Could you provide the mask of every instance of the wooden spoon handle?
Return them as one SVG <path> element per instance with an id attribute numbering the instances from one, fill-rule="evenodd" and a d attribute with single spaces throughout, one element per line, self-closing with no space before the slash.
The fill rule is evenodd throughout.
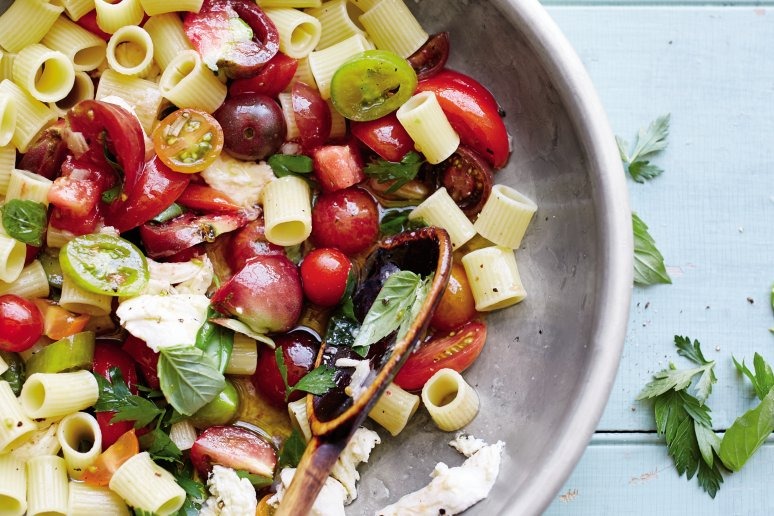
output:
<path id="1" fill-rule="evenodd" d="M 290 486 L 285 493 L 274 516 L 296 516 L 308 514 L 346 443 L 347 442 L 323 442 L 315 435 L 308 444 L 300 462 Z"/>

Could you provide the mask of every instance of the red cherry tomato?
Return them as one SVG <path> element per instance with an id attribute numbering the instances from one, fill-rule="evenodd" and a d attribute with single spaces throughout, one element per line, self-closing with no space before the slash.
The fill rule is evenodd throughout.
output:
<path id="1" fill-rule="evenodd" d="M 313 369 L 320 345 L 319 341 L 308 332 L 298 330 L 274 337 L 275 345 L 282 350 L 284 362 L 287 369 L 287 383 L 292 386 Z M 274 350 L 266 346 L 261 346 L 256 372 L 252 377 L 252 382 L 256 389 L 273 405 L 279 408 L 285 408 L 287 401 L 294 401 L 303 397 L 304 393 L 300 391 L 293 391 L 286 402 L 286 390 L 280 374 Z"/>
<path id="2" fill-rule="evenodd" d="M 98 341 L 95 346 L 92 369 L 94 373 L 109 379 L 108 373 L 110 369 L 114 367 L 118 368 L 127 386 L 132 394 L 138 394 L 137 386 L 138 380 L 134 359 L 117 344 L 107 341 Z M 109 447 L 134 426 L 134 421 L 122 421 L 114 423 L 109 423 L 116 412 L 96 412 L 96 418 L 102 433 L 103 449 Z"/>
<path id="3" fill-rule="evenodd" d="M 272 97 L 277 97 L 279 93 L 285 90 L 290 83 L 297 70 L 298 65 L 298 61 L 280 52 L 278 52 L 258 73 L 256 76 L 245 79 L 239 79 L 232 81 L 229 87 L 229 96 L 236 96 L 245 93 L 263 94 Z"/>
<path id="4" fill-rule="evenodd" d="M 345 292 L 349 275 L 352 268 L 352 264 L 345 254 L 334 248 L 318 248 L 307 254 L 301 264 L 300 269 L 302 284 L 306 297 L 314 303 L 324 307 L 331 307 L 338 304 Z"/>
<path id="5" fill-rule="evenodd" d="M 148 347 L 144 341 L 131 335 L 128 335 L 121 349 L 133 359 L 138 366 L 147 386 L 153 389 L 160 389 L 160 384 L 157 373 L 157 367 L 159 354 Z"/>
<path id="6" fill-rule="evenodd" d="M 42 315 L 33 302 L 21 297 L 12 294 L 0 295 L 0 350 L 10 352 L 17 352 L 24 351 L 32 347 L 41 336 L 44 328 Z"/>
<path id="7" fill-rule="evenodd" d="M 427 91 L 433 92 L 452 126 L 459 135 L 462 143 L 472 148 L 487 159 L 497 170 L 504 166 L 510 154 L 510 145 L 507 131 L 499 113 L 498 104 L 490 92 L 480 83 L 468 76 L 451 70 L 445 69 L 427 79 L 419 81 L 416 93 Z"/>
<path id="8" fill-rule="evenodd" d="M 373 198 L 364 190 L 357 188 L 349 188 L 335 192 L 321 194 L 312 210 L 312 228 L 311 238 L 317 247 L 335 247 L 350 255 L 363 251 L 376 242 L 379 231 L 378 212 L 377 205 Z"/>
<path id="9" fill-rule="evenodd" d="M 464 267 L 456 261 L 452 267 L 449 282 L 430 321 L 430 325 L 437 330 L 442 331 L 452 330 L 461 326 L 475 317 L 477 313 L 475 309 L 475 302 Z"/>
<path id="10" fill-rule="evenodd" d="M 314 172 L 324 192 L 331 192 L 353 186 L 365 180 L 362 161 L 359 151 L 353 143 L 346 145 L 326 145 L 316 149 L 312 152 Z"/>
<path id="11" fill-rule="evenodd" d="M 303 148 L 312 149 L 323 144 L 328 139 L 331 129 L 331 115 L 329 106 L 321 97 L 317 90 L 297 80 L 292 87 L 291 95 L 294 117 L 300 133 L 300 138 Z"/>
<path id="12" fill-rule="evenodd" d="M 242 269 L 248 260 L 253 257 L 265 255 L 286 256 L 284 247 L 273 244 L 268 241 L 265 236 L 265 228 L 263 218 L 258 218 L 243 227 L 234 233 L 229 242 L 228 252 L 226 255 L 226 259 L 233 272 L 235 273 Z"/>
<path id="13" fill-rule="evenodd" d="M 398 163 L 406 154 L 414 149 L 414 142 L 399 122 L 395 112 L 372 121 L 362 122 L 351 122 L 350 127 L 352 134 L 385 160 Z"/>
<path id="14" fill-rule="evenodd" d="M 418 350 L 409 356 L 394 379 L 395 383 L 404 389 L 412 391 L 420 390 L 431 376 L 440 369 L 449 368 L 461 372 L 468 368 L 478 357 L 485 343 L 487 331 L 486 323 L 478 321 L 471 321 L 459 329 L 446 333 L 434 335 L 430 340 L 422 344 Z"/>
<path id="15" fill-rule="evenodd" d="M 183 192 L 176 200 L 177 203 L 192 209 L 207 212 L 238 212 L 244 208 L 239 205 L 226 194 L 214 188 L 204 185 L 190 183 Z"/>
<path id="16" fill-rule="evenodd" d="M 241 426 L 213 426 L 203 431 L 196 440 L 190 451 L 190 457 L 194 467 L 206 479 L 213 464 L 217 464 L 237 470 L 243 470 L 249 473 L 266 477 L 272 477 L 276 461 L 276 454 L 271 444 L 255 432 Z"/>

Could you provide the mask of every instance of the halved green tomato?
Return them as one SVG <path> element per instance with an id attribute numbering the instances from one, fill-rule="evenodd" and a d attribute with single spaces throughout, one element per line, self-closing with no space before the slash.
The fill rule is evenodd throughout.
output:
<path id="1" fill-rule="evenodd" d="M 177 172 L 192 173 L 200 172 L 209 166 L 221 152 L 224 140 L 222 128 L 215 118 L 203 111 L 190 108 L 176 110 L 162 120 L 154 130 L 152 137 L 155 151 L 161 161 L 171 169 Z"/>
<path id="2" fill-rule="evenodd" d="M 149 279 L 149 272 L 146 258 L 134 244 L 117 236 L 106 234 L 88 234 L 73 238 L 61 250 L 59 256 L 60 264 L 65 275 L 72 279 L 79 287 L 87 291 L 105 295 L 126 297 L 138 295 L 145 289 Z"/>
<path id="3" fill-rule="evenodd" d="M 342 116 L 355 121 L 369 121 L 377 119 L 396 110 L 412 96 L 417 86 L 417 78 L 416 73 L 408 61 L 391 52 L 383 50 L 368 50 L 355 55 L 339 67 L 332 78 L 331 87 L 331 96 L 334 107 Z"/>

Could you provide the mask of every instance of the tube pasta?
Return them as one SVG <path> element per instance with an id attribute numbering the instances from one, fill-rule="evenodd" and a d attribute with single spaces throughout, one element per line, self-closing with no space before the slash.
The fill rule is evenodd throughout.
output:
<path id="1" fill-rule="evenodd" d="M 72 63 L 66 55 L 60 52 L 52 50 L 41 44 L 34 44 L 20 51 L 14 62 L 13 71 L 14 81 L 28 91 L 33 97 L 42 102 L 55 102 L 65 97 L 72 87 L 74 81 L 75 73 Z"/>
<path id="2" fill-rule="evenodd" d="M 474 225 L 477 233 L 498 245 L 514 249 L 519 247 L 529 224 L 537 209 L 537 205 L 531 200 L 513 188 L 500 184 L 492 186 L 492 191 Z"/>
<path id="3" fill-rule="evenodd" d="M 8 283 L 15 281 L 23 271 L 26 254 L 26 245 L 23 243 L 7 235 L 0 234 L 0 281 Z"/>
<path id="4" fill-rule="evenodd" d="M 49 107 L 57 116 L 62 117 L 66 114 L 66 112 L 82 100 L 94 99 L 95 91 L 93 81 L 86 72 L 80 71 L 75 73 L 75 80 L 73 86 L 68 95 L 59 101 L 53 103 L 49 103 Z"/>
<path id="5" fill-rule="evenodd" d="M 292 79 L 290 84 L 300 81 L 314 88 L 317 88 L 317 84 L 310 68 L 308 55 L 307 57 L 298 60 L 298 63 L 296 71 Z"/>
<path id="6" fill-rule="evenodd" d="M 6 193 L 6 202 L 13 199 L 28 200 L 41 203 L 48 207 L 48 193 L 53 183 L 52 181 L 44 177 L 22 169 L 14 169 L 10 176 L 8 187 Z"/>
<path id="7" fill-rule="evenodd" d="M 280 7 L 291 8 L 315 8 L 320 6 L 323 0 L 256 0 L 258 5 L 262 8 Z"/>
<path id="8" fill-rule="evenodd" d="M 286 135 L 285 137 L 288 141 L 296 139 L 300 137 L 300 131 L 295 119 L 295 113 L 292 104 L 292 94 L 285 92 L 279 94 L 278 98 L 285 122 L 286 128 Z"/>
<path id="9" fill-rule="evenodd" d="M 332 0 L 324 3 L 319 8 L 306 10 L 308 14 L 315 17 L 320 21 L 322 28 L 321 36 L 316 49 L 324 49 L 338 42 L 358 34 L 365 37 L 366 33 L 356 25 L 351 16 L 350 12 L 350 8 L 353 4 L 349 3 L 348 0 Z"/>
<path id="10" fill-rule="evenodd" d="M 292 426 L 298 430 L 303 436 L 308 443 L 311 440 L 312 434 L 308 416 L 306 404 L 307 400 L 306 396 L 298 400 L 288 403 L 288 411 Z"/>
<path id="11" fill-rule="evenodd" d="M 25 153 L 28 147 L 43 128 L 56 119 L 56 115 L 43 103 L 36 99 L 9 79 L 4 79 L 0 84 L 0 96 L 8 96 L 16 106 L 16 124 L 11 142 L 21 153 Z"/>
<path id="12" fill-rule="evenodd" d="M 66 463 L 69 476 L 74 479 L 79 480 L 86 468 L 93 464 L 102 451 L 102 436 L 100 428 L 95 418 L 89 414 L 82 411 L 66 415 L 59 423 L 56 434 Z M 80 451 L 84 443 L 89 443 L 89 448 L 84 451 Z"/>
<path id="13" fill-rule="evenodd" d="M 348 1 L 361 10 L 361 11 L 366 12 L 376 5 L 380 0 L 350 0 Z"/>
<path id="14" fill-rule="evenodd" d="M 51 49 L 63 53 L 71 61 L 75 71 L 88 71 L 96 69 L 104 60 L 106 55 L 106 42 L 97 36 L 61 15 L 42 40 L 42 44 Z"/>
<path id="15" fill-rule="evenodd" d="M 16 126 L 17 110 L 15 103 L 7 96 L 0 96 L 0 147 L 5 147 L 11 142 L 14 132 Z"/>
<path id="16" fill-rule="evenodd" d="M 446 368 L 439 370 L 427 381 L 422 390 L 421 397 L 424 404 L 434 422 L 441 430 L 449 432 L 462 428 L 474 419 L 478 411 L 480 401 L 475 391 L 463 378 L 460 374 L 452 369 Z"/>
<path id="17" fill-rule="evenodd" d="M 35 425 L 25 413 L 7 381 L 0 381 L 0 423 L 0 455 L 22 443 L 32 435 L 38 429 Z"/>
<path id="18" fill-rule="evenodd" d="M 172 442 L 181 450 L 187 450 L 192 447 L 197 438 L 197 433 L 195 428 L 189 420 L 185 420 L 172 424 L 170 429 L 169 436 Z"/>
<path id="19" fill-rule="evenodd" d="M 201 8 L 203 0 L 140 0 L 142 7 L 146 14 L 150 16 L 181 11 L 198 12 Z"/>
<path id="20" fill-rule="evenodd" d="M 101 316 L 91 316 L 84 329 L 84 331 L 91 331 L 98 335 L 110 332 L 116 329 L 115 323 L 109 315 L 105 315 Z"/>
<path id="21" fill-rule="evenodd" d="M 154 58 L 156 62 L 162 70 L 167 68 L 170 62 L 180 53 L 192 49 L 190 42 L 185 34 L 182 21 L 178 15 L 173 13 L 167 13 L 150 17 L 143 27 L 149 34 L 153 42 L 154 54 Z"/>
<path id="22" fill-rule="evenodd" d="M 43 515 L 67 514 L 69 488 L 65 460 L 57 456 L 50 455 L 32 458 L 27 463 L 27 490 L 28 516 Z"/>
<path id="23" fill-rule="evenodd" d="M 1 355 L 0 358 L 0 375 L 4 374 L 9 368 L 9 366 L 2 357 Z"/>
<path id="24" fill-rule="evenodd" d="M 416 149 L 423 153 L 430 164 L 437 164 L 451 156 L 458 147 L 460 142 L 459 136 L 454 130 L 442 110 L 434 93 L 427 91 L 414 95 L 396 111 L 396 115 L 399 121 L 414 141 Z"/>
<path id="25" fill-rule="evenodd" d="M 429 36 L 422 27 L 402 0 L 381 0 L 366 10 L 358 19 L 378 49 L 389 50 L 407 59 L 426 42 Z"/>
<path id="26" fill-rule="evenodd" d="M 16 149 L 11 145 L 0 146 L 0 196 L 6 196 L 11 174 L 15 168 L 16 156 Z"/>
<path id="27" fill-rule="evenodd" d="M 27 511 L 26 481 L 25 462 L 10 455 L 0 455 L 0 513 L 4 516 L 21 516 Z"/>
<path id="28" fill-rule="evenodd" d="M 117 493 L 132 507 L 149 511 L 164 516 L 175 513 L 182 505 L 186 496 L 185 492 L 176 482 L 172 474 L 154 463 L 147 452 L 142 452 L 132 457 L 122 464 L 114 473 L 109 483 L 110 489 Z M 147 488 L 153 486 L 152 490 Z"/>
<path id="29" fill-rule="evenodd" d="M 326 100 L 331 116 L 331 130 L 328 138 L 333 139 L 344 138 L 347 133 L 347 125 L 346 118 L 337 111 L 333 105 L 331 99 Z"/>
<path id="30" fill-rule="evenodd" d="M 392 436 L 398 435 L 405 427 L 408 421 L 416 411 L 420 402 L 420 397 L 406 391 L 392 382 L 377 401 L 369 413 L 370 418 L 389 431 Z"/>
<path id="31" fill-rule="evenodd" d="M 58 304 L 63 308 L 72 312 L 94 316 L 108 315 L 111 311 L 112 301 L 112 297 L 107 295 L 89 292 L 77 286 L 68 275 L 62 275 L 62 283 L 61 296 Z"/>
<path id="32" fill-rule="evenodd" d="M 232 351 L 224 372 L 225 374 L 238 375 L 252 375 L 255 371 L 257 367 L 258 354 L 257 349 L 257 340 L 240 333 L 234 334 Z"/>
<path id="33" fill-rule="evenodd" d="M 81 482 L 71 481 L 69 485 L 69 498 L 67 510 L 67 516 L 91 516 L 100 515 L 123 516 L 129 516 L 129 510 L 119 495 L 115 493 L 106 487 L 100 487 L 94 486 Z"/>
<path id="34" fill-rule="evenodd" d="M 83 16 L 95 8 L 94 0 L 58 0 L 58 3 L 62 5 L 69 18 L 75 21 L 79 20 Z"/>
<path id="35" fill-rule="evenodd" d="M 98 385 L 92 373 L 85 370 L 75 372 L 63 373 L 35 373 L 28 377 L 24 384 L 19 398 L 24 412 L 32 419 L 61 416 L 85 409 L 93 405 L 98 399 Z"/>
<path id="36" fill-rule="evenodd" d="M 299 59 L 305 57 L 314 50 L 320 40 L 322 29 L 320 21 L 315 17 L 301 11 L 289 8 L 266 8 L 265 13 L 275 25 L 279 33 L 280 51 L 292 58 Z"/>
<path id="37" fill-rule="evenodd" d="M 96 19 L 98 27 L 103 31 L 109 34 L 113 34 L 120 28 L 125 26 L 138 25 L 141 23 L 144 13 L 140 0 L 123 0 L 118 3 L 112 3 L 108 0 L 94 0 L 94 5 L 96 12 Z"/>
<path id="38" fill-rule="evenodd" d="M 308 63 L 322 98 L 327 100 L 330 96 L 330 84 L 334 73 L 344 62 L 354 55 L 373 48 L 371 44 L 361 35 L 354 35 L 327 48 L 310 53 L 308 57 Z"/>
<path id="39" fill-rule="evenodd" d="M 17 54 L 9 52 L 5 52 L 0 49 L 0 81 L 6 79 L 13 80 L 13 63 L 15 60 Z"/>
<path id="40" fill-rule="evenodd" d="M 140 27 L 131 25 L 118 28 L 107 43 L 106 56 L 108 65 L 114 70 L 124 75 L 137 76 L 146 76 L 153 64 L 153 57 L 154 53 L 153 42 L 147 31 Z"/>
<path id="41" fill-rule="evenodd" d="M 462 261 L 474 298 L 476 311 L 490 311 L 506 307 L 521 302 L 526 296 L 526 292 L 522 284 L 513 251 L 508 248 L 500 246 L 491 246 L 471 252 L 463 257 Z"/>
<path id="42" fill-rule="evenodd" d="M 24 268 L 18 277 L 12 282 L 7 282 L 0 281 L 0 295 L 10 293 L 27 298 L 46 298 L 49 294 L 49 285 L 46 273 L 39 260 L 35 260 Z"/>
<path id="43" fill-rule="evenodd" d="M 204 65 L 198 52 L 194 50 L 187 50 L 182 52 L 170 62 L 164 71 L 159 82 L 159 88 L 162 95 L 180 108 L 198 108 L 210 113 L 214 112 L 223 102 L 227 94 L 227 86 L 220 82 L 215 74 Z"/>
<path id="44" fill-rule="evenodd" d="M 27 439 L 21 444 L 9 451 L 11 455 L 25 462 L 34 457 L 46 455 L 58 455 L 61 449 L 56 433 L 59 422 L 53 422 L 46 427 L 42 427 L 37 423 L 37 430 Z"/>
<path id="45" fill-rule="evenodd" d="M 151 133 L 163 99 L 158 87 L 155 83 L 135 77 L 123 75 L 113 70 L 109 69 L 104 71 L 100 79 L 95 97 L 97 101 L 109 96 L 117 96 L 121 98 L 134 108 L 135 113 L 139 119 L 142 126 L 146 133 Z"/>
<path id="46" fill-rule="evenodd" d="M 453 249 L 458 249 L 473 237 L 476 233 L 473 225 L 447 192 L 446 187 L 441 187 L 409 213 L 409 220 L 421 220 L 429 225 L 444 228 L 449 234 Z"/>
<path id="47" fill-rule="evenodd" d="M 273 180 L 265 186 L 262 192 L 265 224 L 265 236 L 270 242 L 278 245 L 287 246 L 299 244 L 308 238 L 311 233 L 312 225 L 310 192 L 309 185 L 301 178 L 294 176 L 287 176 Z"/>
<path id="48" fill-rule="evenodd" d="M 65 8 L 40 0 L 17 0 L 10 3 L 9 7 L 0 17 L 0 47 L 11 52 L 18 52 L 28 46 L 39 42 L 48 31 Z"/>
<path id="49" fill-rule="evenodd" d="M 49 222 L 46 234 L 46 245 L 51 248 L 60 248 L 76 236 L 74 233 L 56 227 L 51 225 L 50 220 Z"/>

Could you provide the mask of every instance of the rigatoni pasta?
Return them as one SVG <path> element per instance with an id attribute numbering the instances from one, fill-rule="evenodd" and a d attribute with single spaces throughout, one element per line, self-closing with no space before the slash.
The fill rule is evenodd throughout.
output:
<path id="1" fill-rule="evenodd" d="M 258 5 L 263 8 L 277 7 L 294 8 L 311 8 L 320 7 L 322 0 L 256 0 Z"/>
<path id="2" fill-rule="evenodd" d="M 358 19 L 375 44 L 376 48 L 391 51 L 404 58 L 408 58 L 422 46 L 428 39 L 429 35 L 422 27 L 402 0 L 382 0 L 369 7 Z"/>
<path id="3" fill-rule="evenodd" d="M 193 445 L 197 437 L 197 433 L 193 424 L 188 420 L 183 420 L 171 425 L 169 433 L 170 440 L 182 451 L 189 450 Z"/>
<path id="4" fill-rule="evenodd" d="M 163 100 L 157 84 L 141 78 L 123 75 L 113 70 L 109 69 L 103 72 L 95 96 L 96 100 L 101 100 L 110 96 L 116 96 L 122 99 L 132 106 L 144 130 L 148 133 L 152 132 L 153 125 Z"/>
<path id="5" fill-rule="evenodd" d="M 15 58 L 13 70 L 14 82 L 26 89 L 33 97 L 42 102 L 54 102 L 62 99 L 68 94 L 74 81 L 75 71 L 72 63 L 69 58 L 60 52 L 52 50 L 41 44 L 35 44 L 24 48 Z"/>
<path id="6" fill-rule="evenodd" d="M 31 458 L 46 455 L 58 455 L 61 449 L 56 433 L 59 423 L 57 422 L 52 422 L 47 426 L 43 426 L 43 423 L 33 421 L 37 426 L 37 430 L 31 434 L 22 444 L 13 447 L 9 454 L 25 462 Z"/>
<path id="7" fill-rule="evenodd" d="M 266 239 L 277 245 L 288 246 L 299 244 L 308 238 L 311 233 L 312 226 L 311 209 L 311 193 L 308 184 L 301 178 L 294 176 L 286 176 L 274 180 L 267 185 L 262 192 L 263 200 Z"/>
<path id="8" fill-rule="evenodd" d="M 122 27 L 133 25 L 139 25 L 142 20 L 144 13 L 140 0 L 123 0 L 118 3 L 112 3 L 107 0 L 94 0 L 97 24 L 100 29 L 108 34 L 112 34 Z"/>
<path id="9" fill-rule="evenodd" d="M 69 485 L 69 498 L 67 512 L 67 516 L 94 516 L 99 515 L 122 516 L 129 516 L 129 511 L 127 506 L 118 494 L 106 487 L 93 486 L 83 482 L 71 481 Z"/>
<path id="10" fill-rule="evenodd" d="M 25 381 L 19 398 L 24 412 L 31 418 L 44 418 L 62 416 L 85 409 L 93 405 L 97 400 L 99 395 L 97 381 L 90 371 L 81 370 L 76 372 L 62 373 L 34 373 Z"/>
<path id="11" fill-rule="evenodd" d="M 153 42 L 147 31 L 140 27 L 131 25 L 118 28 L 108 42 L 106 50 L 106 57 L 108 65 L 114 70 L 125 75 L 144 77 L 151 70 L 154 55 Z"/>
<path id="12" fill-rule="evenodd" d="M 224 371 L 226 374 L 237 375 L 251 375 L 256 371 L 258 359 L 257 340 L 240 333 L 235 333 L 233 339 L 233 343 L 231 355 Z"/>
<path id="13" fill-rule="evenodd" d="M 453 249 L 458 249 L 473 237 L 476 233 L 473 225 L 464 213 L 457 205 L 448 193 L 445 187 L 441 187 L 421 203 L 409 213 L 409 220 L 421 220 L 427 225 L 440 227 L 446 230 L 449 234 Z"/>
<path id="14" fill-rule="evenodd" d="M 32 458 L 27 463 L 27 493 L 28 515 L 63 515 L 67 514 L 69 487 L 65 460 L 57 456 L 50 455 Z"/>
<path id="15" fill-rule="evenodd" d="M 166 69 L 171 61 L 182 52 L 192 49 L 190 42 L 185 34 L 182 21 L 177 14 L 167 13 L 150 17 L 143 27 L 150 36 L 153 42 L 154 54 L 154 58 L 156 62 L 162 70 Z"/>
<path id="16" fill-rule="evenodd" d="M 453 129 L 433 92 L 425 91 L 414 95 L 396 111 L 396 117 L 415 143 L 415 148 L 424 154 L 429 163 L 436 164 L 451 156 L 459 146 L 460 141 L 459 136 Z"/>
<path id="17" fill-rule="evenodd" d="M 8 283 L 15 281 L 19 276 L 23 269 L 26 256 L 26 245 L 15 239 L 0 232 L 0 281 Z"/>
<path id="18" fill-rule="evenodd" d="M 537 209 L 537 205 L 531 200 L 513 188 L 500 184 L 492 186 L 491 194 L 473 226 L 479 234 L 498 245 L 514 249 L 519 247 L 529 224 Z"/>
<path id="19" fill-rule="evenodd" d="M 476 392 L 456 370 L 445 368 L 437 371 L 423 386 L 421 396 L 423 403 L 434 422 L 441 430 L 449 432 L 462 428 L 474 419 L 478 411 L 480 401 Z"/>
<path id="20" fill-rule="evenodd" d="M 289 8 L 273 8 L 264 10 L 275 25 L 279 33 L 280 51 L 290 57 L 297 59 L 305 57 L 314 50 L 320 40 L 322 29 L 320 22 L 317 18 L 298 10 Z"/>
<path id="21" fill-rule="evenodd" d="M 67 111 L 73 107 L 79 102 L 83 100 L 90 100 L 94 98 L 95 92 L 93 81 L 86 72 L 80 71 L 75 73 L 75 79 L 72 87 L 69 93 L 62 99 L 54 103 L 49 103 L 50 109 L 56 114 L 61 117 L 65 115 Z"/>
<path id="22" fill-rule="evenodd" d="M 513 250 L 500 246 L 492 246 L 473 251 L 463 256 L 462 261 L 475 301 L 475 307 L 477 311 L 490 311 L 506 307 L 521 302 L 526 296 L 526 291 L 522 284 Z"/>
<path id="23" fill-rule="evenodd" d="M 12 293 L 21 297 L 32 298 L 44 298 L 48 296 L 50 291 L 47 275 L 39 260 L 33 260 L 30 264 L 26 266 L 15 280 L 11 282 L 6 282 L 0 281 L 0 295 Z"/>
<path id="24" fill-rule="evenodd" d="M 18 52 L 28 46 L 39 42 L 54 23 L 65 8 L 39 0 L 15 0 L 0 17 L 0 47 L 11 52 Z"/>
<path id="25" fill-rule="evenodd" d="M 56 434 L 60 444 L 70 478 L 79 480 L 88 467 L 92 465 L 102 451 L 102 434 L 99 426 L 94 416 L 84 412 L 77 412 L 65 416 L 59 423 Z"/>
<path id="26" fill-rule="evenodd" d="M 176 482 L 172 474 L 154 463 L 147 452 L 141 452 L 123 463 L 115 472 L 110 480 L 109 488 L 118 494 L 132 507 L 154 513 L 160 516 L 165 516 L 175 513 L 185 501 L 186 493 Z M 152 490 L 147 488 L 153 486 Z"/>
<path id="27" fill-rule="evenodd" d="M 75 71 L 88 71 L 96 69 L 104 61 L 106 54 L 106 42 L 92 33 L 61 15 L 40 42 L 50 49 L 61 52 L 69 58 Z"/>
<path id="28" fill-rule="evenodd" d="M 323 49 L 343 40 L 355 35 L 359 35 L 366 36 L 365 32 L 355 24 L 351 17 L 350 10 L 351 4 L 346 0 L 331 0 L 322 4 L 319 8 L 306 10 L 308 14 L 315 17 L 320 21 L 322 27 L 322 31 L 317 49 Z"/>
<path id="29" fill-rule="evenodd" d="M 294 140 L 300 138 L 300 132 L 295 117 L 295 113 L 292 102 L 292 94 L 288 92 L 283 92 L 278 95 L 278 98 L 285 122 L 286 130 L 285 138 L 288 140 Z"/>
<path id="30" fill-rule="evenodd" d="M 26 152 L 29 146 L 42 129 L 56 119 L 56 115 L 43 103 L 36 99 L 9 79 L 4 79 L 0 84 L 0 96 L 7 95 L 16 106 L 16 123 L 11 143 L 22 153 Z"/>
<path id="31" fill-rule="evenodd" d="M 42 204 L 48 207 L 48 193 L 53 183 L 51 180 L 40 175 L 21 169 L 14 169 L 10 175 L 8 187 L 6 193 L 6 202 L 13 199 L 34 201 Z"/>
<path id="32" fill-rule="evenodd" d="M 420 401 L 420 397 L 414 394 L 407 392 L 395 383 L 390 383 L 373 407 L 368 415 L 373 420 L 390 432 L 392 436 L 398 435 L 404 428 L 419 406 Z"/>
<path id="33" fill-rule="evenodd" d="M 0 455 L 0 514 L 7 516 L 20 516 L 24 515 L 27 509 L 26 478 L 26 473 L 25 462 L 9 454 L 4 455 Z"/>
<path id="34" fill-rule="evenodd" d="M 340 66 L 352 56 L 361 52 L 372 49 L 372 45 L 363 36 L 358 34 L 337 43 L 327 48 L 310 53 L 308 57 L 309 66 L 313 75 L 321 96 L 324 100 L 330 98 L 330 83 L 333 75 Z"/>
<path id="35" fill-rule="evenodd" d="M 291 423 L 303 436 L 306 442 L 310 441 L 312 437 L 311 427 L 309 422 L 306 403 L 308 398 L 304 397 L 301 399 L 288 403 L 287 407 L 291 422 Z"/>
<path id="36" fill-rule="evenodd" d="M 10 144 L 16 127 L 17 110 L 16 105 L 9 96 L 0 96 L 0 149 Z"/>
<path id="37" fill-rule="evenodd" d="M 159 88 L 162 95 L 180 108 L 198 108 L 210 113 L 214 112 L 223 102 L 227 93 L 227 87 L 204 65 L 198 52 L 190 49 L 182 52 L 170 62 L 164 71 L 159 82 Z"/>
<path id="38" fill-rule="evenodd" d="M 87 291 L 79 287 L 67 274 L 62 276 L 62 286 L 59 304 L 64 309 L 80 314 L 87 314 L 93 316 L 101 316 L 110 314 L 112 303 L 112 297 L 102 294 Z"/>
<path id="39" fill-rule="evenodd" d="M 94 0 L 58 0 L 58 3 L 63 6 L 67 15 L 71 20 L 78 21 L 81 17 L 94 9 Z"/>
<path id="40" fill-rule="evenodd" d="M 0 146 L 0 196 L 5 196 L 6 194 L 12 172 L 15 168 L 16 160 L 16 149 L 11 145 L 7 145 L 3 146 Z"/>
<path id="41" fill-rule="evenodd" d="M 10 385 L 7 381 L 0 380 L 0 412 L 3 418 L 3 424 L 0 424 L 0 455 L 6 452 L 22 443 L 32 435 L 37 429 L 35 425 L 27 415 L 25 414 Z"/>
<path id="42" fill-rule="evenodd" d="M 140 0 L 143 9 L 147 15 L 152 16 L 166 13 L 187 11 L 192 12 L 199 12 L 202 6 L 203 0 Z"/>

